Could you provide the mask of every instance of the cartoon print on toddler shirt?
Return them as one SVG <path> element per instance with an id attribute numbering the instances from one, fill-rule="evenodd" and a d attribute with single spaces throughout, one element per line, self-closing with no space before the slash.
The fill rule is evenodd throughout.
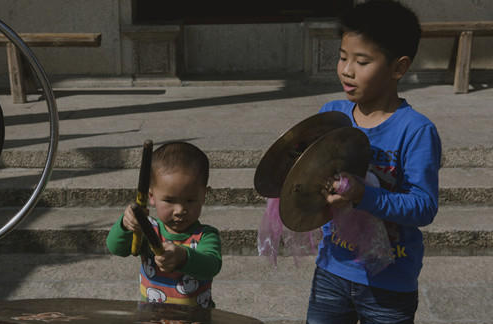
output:
<path id="1" fill-rule="evenodd" d="M 154 288 L 147 288 L 147 302 L 162 303 L 163 303 L 166 301 L 167 297 L 164 292 Z"/>
<path id="2" fill-rule="evenodd" d="M 188 295 L 193 293 L 198 289 L 199 285 L 199 281 L 189 275 L 184 274 L 181 279 L 176 286 L 176 290 L 181 294 L 184 295 Z"/>
<path id="3" fill-rule="evenodd" d="M 153 278 L 156 274 L 156 270 L 154 266 L 151 258 L 147 257 L 143 262 L 143 268 L 148 278 Z"/>
<path id="4" fill-rule="evenodd" d="M 198 295 L 196 300 L 198 305 L 199 305 L 204 308 L 208 308 L 210 306 L 211 302 L 211 289 L 208 289 L 202 293 Z"/>
<path id="5" fill-rule="evenodd" d="M 192 249 L 196 249 L 198 245 L 198 242 L 194 239 L 192 239 L 190 243 L 190 248 Z"/>
<path id="6" fill-rule="evenodd" d="M 176 292 L 192 302 L 195 298 L 197 304 L 204 308 L 208 308 L 213 304 L 211 290 L 210 288 L 203 291 L 198 291 L 201 287 L 201 282 L 188 274 L 179 273 L 179 271 L 168 275 L 168 285 L 162 289 L 158 289 L 157 287 L 148 287 L 146 290 L 146 294 L 145 299 L 149 302 L 165 303 L 180 297 L 176 296 Z M 141 285 L 143 278 L 157 280 L 159 283 L 161 277 L 167 277 L 168 274 L 162 272 L 158 269 L 153 257 L 142 256 L 142 270 L 144 277 L 140 276 Z M 199 242 L 196 238 L 190 238 L 189 243 L 185 243 L 184 246 L 188 246 L 192 249 L 197 249 Z M 165 238 L 161 238 L 178 245 L 179 243 Z"/>

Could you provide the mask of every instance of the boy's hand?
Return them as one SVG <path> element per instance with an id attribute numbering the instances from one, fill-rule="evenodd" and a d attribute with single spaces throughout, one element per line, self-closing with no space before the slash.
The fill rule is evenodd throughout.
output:
<path id="1" fill-rule="evenodd" d="M 125 229 L 132 232 L 141 231 L 140 226 L 136 219 L 133 211 L 132 210 L 131 205 L 130 205 L 128 206 L 127 206 L 124 212 L 124 216 L 122 222 Z M 145 211 L 148 216 L 149 212 L 149 211 L 146 207 Z"/>
<path id="2" fill-rule="evenodd" d="M 181 267 L 186 263 L 187 259 L 187 253 L 186 248 L 175 244 L 170 241 L 163 242 L 163 247 L 165 251 L 161 256 L 155 256 L 155 261 L 160 271 L 165 272 L 172 272 Z"/>
<path id="3" fill-rule="evenodd" d="M 332 206 L 338 208 L 351 207 L 352 204 L 358 204 L 363 197 L 365 189 L 365 185 L 358 179 L 350 174 L 342 171 L 339 175 L 334 175 L 334 177 L 330 178 L 327 183 L 327 188 L 325 188 L 323 193 L 327 198 L 327 202 Z"/>

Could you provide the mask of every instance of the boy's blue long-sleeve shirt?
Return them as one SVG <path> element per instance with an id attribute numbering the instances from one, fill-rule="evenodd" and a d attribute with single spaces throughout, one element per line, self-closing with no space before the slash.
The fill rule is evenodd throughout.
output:
<path id="1" fill-rule="evenodd" d="M 337 239 L 337 232 L 332 233 L 330 222 L 323 226 L 324 238 L 320 244 L 317 265 L 325 270 L 352 281 L 380 288 L 396 291 L 415 291 L 418 285 L 417 279 L 421 269 L 424 250 L 422 234 L 418 227 L 428 225 L 433 221 L 438 209 L 438 174 L 441 156 L 441 143 L 436 127 L 429 119 L 416 111 L 404 100 L 397 110 L 385 121 L 376 127 L 367 129 L 356 126 L 353 116 L 354 103 L 347 100 L 340 100 L 326 103 L 319 112 L 334 111 L 344 112 L 352 121 L 353 126 L 363 131 L 369 139 L 372 152 L 370 170 L 379 178 L 380 188 L 366 186 L 363 198 L 356 208 L 367 211 L 385 221 L 395 258 L 395 262 L 373 277 L 366 272 L 363 266 L 354 260 L 354 253 L 348 250 L 345 243 Z"/>

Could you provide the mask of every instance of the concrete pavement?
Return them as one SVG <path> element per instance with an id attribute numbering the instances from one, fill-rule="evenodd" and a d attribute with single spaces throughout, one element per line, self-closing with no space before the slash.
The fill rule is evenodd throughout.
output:
<path id="1" fill-rule="evenodd" d="M 169 140 L 187 140 L 205 150 L 212 161 L 211 186 L 203 219 L 221 229 L 225 258 L 223 270 L 215 281 L 214 295 L 220 308 L 259 318 L 270 323 L 303 323 L 314 258 L 306 256 L 297 268 L 290 257 L 280 258 L 279 274 L 272 272 L 265 260 L 255 256 L 256 230 L 263 211 L 264 200 L 253 190 L 253 172 L 264 151 L 286 130 L 317 111 L 327 101 L 344 98 L 344 94 L 335 86 L 277 81 L 250 82 L 189 83 L 181 87 L 55 89 L 60 118 L 60 138 L 55 171 L 38 207 L 20 227 L 0 242 L 0 298 L 8 299 L 58 297 L 92 297 L 113 298 L 116 290 L 122 299 L 134 299 L 136 274 L 134 267 L 135 260 L 110 257 L 104 249 L 104 238 L 109 227 L 127 202 L 134 197 L 142 142 L 150 137 L 156 145 Z M 420 306 L 417 316 L 417 324 L 456 323 L 490 323 L 493 282 L 491 275 L 493 243 L 493 145 L 491 137 L 493 89 L 487 85 L 467 94 L 454 95 L 452 85 L 404 85 L 401 93 L 417 110 L 426 114 L 438 127 L 444 151 L 443 166 L 440 176 L 440 212 L 433 224 L 423 229 L 427 251 L 420 284 Z M 36 183 L 45 158 L 49 133 L 45 105 L 37 95 L 29 95 L 30 103 L 13 105 L 9 96 L 1 94 L 0 99 L 6 122 L 6 138 L 0 164 L 0 225 L 19 208 Z"/>
<path id="2" fill-rule="evenodd" d="M 325 102 L 346 97 L 337 87 L 326 85 L 283 84 L 280 80 L 276 85 L 252 86 L 196 86 L 157 88 L 95 89 L 55 89 L 60 119 L 60 150 L 82 150 L 94 148 L 110 148 L 126 149 L 139 147 L 146 138 L 152 138 L 157 144 L 171 140 L 187 140 L 208 151 L 243 150 L 265 150 L 285 131 L 301 120 L 315 113 Z M 400 93 L 414 108 L 428 116 L 437 125 L 444 150 L 457 149 L 491 148 L 490 136 L 492 88 L 481 89 L 466 94 L 454 95 L 452 85 L 424 85 L 420 87 L 405 85 Z M 30 103 L 13 105 L 10 96 L 2 95 L 0 99 L 7 127 L 5 149 L 31 150 L 42 149 L 47 136 L 46 105 L 38 100 L 40 95 L 29 95 Z"/>
<path id="3" fill-rule="evenodd" d="M 106 255 L 84 254 L 9 254 L 0 256 L 4 265 L 0 269 L 0 299 L 61 298 L 94 298 L 128 300 L 138 300 L 138 274 L 139 259 L 131 256 L 126 258 Z M 314 266 L 314 257 L 303 257 L 298 259 L 296 265 L 292 257 L 279 257 L 277 270 L 264 257 L 250 256 L 228 256 L 223 257 L 223 267 L 213 284 L 213 297 L 219 309 L 225 310 L 257 318 L 269 324 L 304 324 Z M 416 324 L 489 324 L 493 315 L 491 305 L 493 301 L 493 279 L 491 269 L 493 265 L 493 257 L 425 257 L 420 282 L 419 304 L 416 319 Z"/>

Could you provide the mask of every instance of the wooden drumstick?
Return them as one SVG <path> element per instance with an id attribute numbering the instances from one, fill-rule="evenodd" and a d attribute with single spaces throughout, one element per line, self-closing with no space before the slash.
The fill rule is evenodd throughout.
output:
<path id="1" fill-rule="evenodd" d="M 152 140 L 146 140 L 143 145 L 142 159 L 140 168 L 138 186 L 138 190 L 136 199 L 135 203 L 138 208 L 132 208 L 137 217 L 137 214 L 141 214 L 134 209 L 140 209 L 141 212 L 147 208 L 148 194 L 150 182 L 151 163 L 152 161 L 153 144 Z M 133 233 L 133 237 L 131 251 L 132 255 L 136 256 L 139 255 L 142 242 L 142 232 L 138 231 Z M 146 215 L 145 221 L 149 222 Z M 139 217 L 136 219 L 138 220 L 140 225 Z"/>
<path id="2" fill-rule="evenodd" d="M 142 230 L 141 234 L 143 233 L 147 239 L 151 248 L 155 255 L 160 255 L 164 254 L 164 249 L 162 245 L 161 241 L 157 235 L 148 219 L 146 213 L 137 203 L 133 203 L 131 206 L 133 212 Z M 140 245 L 139 248 L 140 251 Z"/>

